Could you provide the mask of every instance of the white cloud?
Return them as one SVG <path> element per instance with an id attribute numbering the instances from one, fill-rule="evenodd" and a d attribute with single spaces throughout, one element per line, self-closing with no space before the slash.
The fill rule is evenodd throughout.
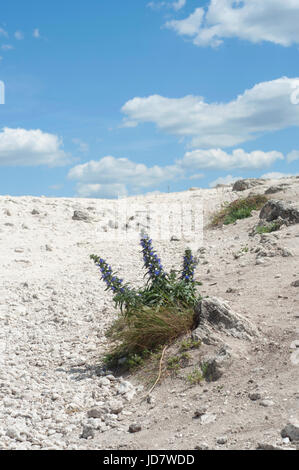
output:
<path id="1" fill-rule="evenodd" d="M 171 3 L 163 1 L 158 2 L 154 2 L 152 1 L 147 4 L 147 8 L 148 7 L 154 10 L 160 10 L 165 7 L 166 8 L 171 8 L 175 10 L 176 11 L 178 11 L 183 8 L 186 4 L 186 1 L 188 0 L 176 0 Z"/>
<path id="2" fill-rule="evenodd" d="M 136 163 L 126 158 L 116 158 L 112 156 L 107 156 L 97 161 L 92 160 L 83 164 L 77 165 L 70 170 L 68 175 L 69 179 L 77 180 L 79 184 L 78 189 L 79 195 L 100 191 L 107 186 L 121 185 L 122 188 L 126 188 L 128 185 L 132 187 L 133 191 L 139 191 L 148 187 L 152 187 L 166 181 L 169 181 L 183 175 L 183 169 L 174 165 L 170 166 L 160 167 L 156 165 L 152 167 L 148 167 L 144 164 Z"/>
<path id="3" fill-rule="evenodd" d="M 8 37 L 8 35 L 7 31 L 0 27 L 0 36 Z"/>
<path id="4" fill-rule="evenodd" d="M 197 36 L 200 32 L 204 16 L 204 10 L 201 8 L 197 8 L 190 16 L 185 19 L 181 20 L 174 20 L 168 21 L 165 25 L 167 28 L 175 30 L 179 35 L 193 36 Z"/>
<path id="5" fill-rule="evenodd" d="M 185 154 L 182 160 L 179 160 L 175 163 L 186 170 L 190 169 L 194 170 L 199 169 L 223 169 L 228 170 L 237 168 L 242 169 L 257 169 L 271 166 L 276 160 L 283 160 L 284 158 L 282 153 L 274 151 L 269 152 L 255 151 L 247 153 L 242 149 L 236 149 L 230 154 L 220 149 L 216 149 L 202 150 L 198 149 Z"/>
<path id="6" fill-rule="evenodd" d="M 186 0 L 177 0 L 171 5 L 174 10 L 177 11 L 183 8 L 186 4 Z"/>
<path id="7" fill-rule="evenodd" d="M 294 150 L 292 151 L 287 155 L 287 159 L 289 163 L 293 162 L 294 161 L 299 160 L 299 152 L 298 150 Z"/>
<path id="8" fill-rule="evenodd" d="M 77 182 L 77 192 L 82 197 L 115 197 L 126 194 L 131 190 L 135 192 L 143 192 L 148 188 L 154 188 L 163 183 L 174 181 L 180 179 L 187 179 L 191 180 L 204 178 L 204 174 L 197 172 L 202 169 L 216 170 L 223 169 L 257 169 L 268 167 L 277 160 L 284 159 L 282 154 L 274 151 L 270 152 L 256 151 L 248 153 L 239 148 L 230 154 L 219 149 L 198 150 L 187 152 L 182 159 L 176 160 L 173 165 L 148 167 L 144 164 L 137 163 L 125 158 L 116 158 L 112 156 L 107 156 L 97 161 L 92 160 L 75 166 L 69 170 L 68 178 Z"/>
<path id="9" fill-rule="evenodd" d="M 20 31 L 16 31 L 14 35 L 17 40 L 23 40 L 24 38 L 24 34 Z"/>
<path id="10" fill-rule="evenodd" d="M 5 44 L 1 46 L 1 49 L 4 50 L 10 50 L 14 49 L 14 46 L 10 44 Z"/>
<path id="11" fill-rule="evenodd" d="M 166 6 L 166 2 L 154 2 L 152 1 L 148 3 L 147 6 L 148 7 L 154 10 L 159 10 L 165 6 Z"/>
<path id="12" fill-rule="evenodd" d="M 38 28 L 34 29 L 33 33 L 33 37 L 36 38 L 40 38 L 40 33 Z"/>
<path id="13" fill-rule="evenodd" d="M 295 175 L 287 173 L 275 172 L 270 172 L 265 174 L 264 173 L 261 177 L 261 178 L 270 179 L 279 179 L 281 178 L 295 176 Z"/>
<path id="14" fill-rule="evenodd" d="M 227 103 L 206 103 L 202 97 L 190 95 L 182 98 L 168 98 L 158 95 L 153 95 L 144 98 L 136 97 L 126 102 L 121 111 L 128 116 L 125 119 L 126 127 L 131 120 L 135 123 L 148 122 L 154 123 L 165 132 L 182 137 L 190 137 L 192 147 L 231 147 L 255 138 L 265 133 L 276 131 L 293 126 L 299 127 L 299 105 L 292 104 L 291 97 L 299 86 L 299 79 L 283 77 L 272 81 L 259 83 L 239 96 L 234 100 Z"/>
<path id="15" fill-rule="evenodd" d="M 77 186 L 77 193 L 79 197 L 87 198 L 91 197 L 92 198 L 104 198 L 111 199 L 127 196 L 127 190 L 125 185 L 116 183 L 112 184 L 85 184 L 79 183 Z"/>
<path id="16" fill-rule="evenodd" d="M 227 175 L 223 177 L 219 177 L 215 180 L 209 183 L 209 187 L 213 188 L 219 184 L 224 184 L 226 185 L 231 184 L 240 179 L 242 179 L 242 177 L 236 177 L 231 175 Z"/>
<path id="17" fill-rule="evenodd" d="M 174 30 L 177 34 L 191 37 L 194 44 L 198 46 L 217 46 L 222 43 L 225 38 L 237 38 L 255 43 L 266 41 L 284 46 L 288 46 L 299 43 L 299 4 L 298 0 L 211 0 L 207 8 L 198 8 L 189 16 L 182 20 L 176 20 L 168 21 L 165 26 Z"/>
<path id="18" fill-rule="evenodd" d="M 82 153 L 87 153 L 89 150 L 89 145 L 80 139 L 76 138 L 72 139 L 72 141 L 74 144 L 78 146 L 78 150 Z"/>
<path id="19" fill-rule="evenodd" d="M 197 173 L 199 174 L 195 174 L 190 176 L 189 177 L 190 180 L 201 179 L 205 177 L 206 176 L 202 173 Z"/>
<path id="20" fill-rule="evenodd" d="M 69 155 L 62 150 L 62 140 L 56 135 L 45 133 L 38 129 L 34 130 L 16 129 L 4 128 L 0 133 L 0 166 L 29 166 L 46 165 L 51 167 L 64 165 L 70 163 L 71 160 Z"/>

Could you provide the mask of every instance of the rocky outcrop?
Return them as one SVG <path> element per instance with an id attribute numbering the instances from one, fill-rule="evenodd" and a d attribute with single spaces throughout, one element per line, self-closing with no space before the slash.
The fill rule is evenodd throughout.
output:
<path id="1" fill-rule="evenodd" d="M 252 179 L 248 178 L 250 179 L 244 179 L 238 180 L 234 183 L 233 187 L 233 191 L 243 191 L 264 184 L 265 180 L 261 179 Z"/>
<path id="2" fill-rule="evenodd" d="M 193 337 L 202 341 L 207 344 L 214 344 L 222 341 L 218 334 L 222 332 L 227 335 L 242 339 L 251 340 L 253 337 L 258 336 L 258 331 L 255 326 L 250 323 L 247 319 L 232 310 L 226 302 L 215 297 L 210 297 L 201 300 L 195 307 L 195 329 L 193 332 Z"/>
<path id="3" fill-rule="evenodd" d="M 294 224 L 295 223 L 299 223 L 299 207 L 292 203 L 279 200 L 270 200 L 262 207 L 260 214 L 260 219 L 267 222 L 271 222 L 280 219 L 282 219 L 286 225 Z"/>
<path id="4" fill-rule="evenodd" d="M 268 188 L 265 192 L 265 195 L 272 194 L 276 194 L 274 193 L 280 192 L 287 188 L 289 186 L 285 184 L 280 184 L 278 185 L 273 185 Z"/>
<path id="5" fill-rule="evenodd" d="M 72 218 L 74 220 L 78 221 L 91 222 L 91 219 L 88 213 L 82 211 L 76 210 L 73 215 Z"/>

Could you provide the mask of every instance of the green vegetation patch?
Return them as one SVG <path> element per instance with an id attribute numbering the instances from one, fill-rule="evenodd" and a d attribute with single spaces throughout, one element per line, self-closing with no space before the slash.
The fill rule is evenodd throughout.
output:
<path id="1" fill-rule="evenodd" d="M 231 224 L 235 222 L 236 220 L 250 217 L 253 210 L 258 210 L 262 208 L 264 204 L 268 201 L 267 197 L 263 195 L 256 195 L 236 200 L 230 203 L 225 203 L 221 209 L 214 215 L 212 219 L 211 226 L 214 227 Z"/>

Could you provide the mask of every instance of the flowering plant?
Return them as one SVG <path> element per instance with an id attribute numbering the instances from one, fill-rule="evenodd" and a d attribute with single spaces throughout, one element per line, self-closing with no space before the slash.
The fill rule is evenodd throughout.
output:
<path id="1" fill-rule="evenodd" d="M 158 307 L 170 305 L 194 306 L 200 297 L 196 292 L 196 285 L 202 284 L 194 280 L 194 273 L 197 263 L 192 254 L 190 249 L 185 250 L 181 275 L 177 277 L 177 272 L 172 270 L 170 274 L 165 272 L 160 259 L 153 248 L 151 239 L 146 235 L 142 237 L 140 242 L 142 250 L 144 265 L 148 279 L 145 287 L 137 290 L 126 284 L 112 270 L 105 260 L 95 255 L 91 255 L 90 257 L 100 269 L 102 275 L 101 279 L 106 283 L 106 290 L 111 290 L 114 294 L 113 298 L 116 305 L 120 307 L 128 315 L 140 307 Z"/>

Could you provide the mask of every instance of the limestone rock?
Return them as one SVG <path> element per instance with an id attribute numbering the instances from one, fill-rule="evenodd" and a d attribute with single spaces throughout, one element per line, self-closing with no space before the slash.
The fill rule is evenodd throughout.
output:
<path id="1" fill-rule="evenodd" d="M 230 336 L 250 340 L 259 335 L 256 327 L 245 318 L 232 310 L 226 302 L 215 297 L 210 297 L 201 300 L 196 306 L 194 318 L 195 322 L 195 331 L 192 333 L 195 334 L 204 342 L 215 337 L 215 333 L 222 332 Z"/>
<path id="2" fill-rule="evenodd" d="M 280 218 L 288 225 L 290 224 L 299 223 L 299 208 L 292 203 L 279 200 L 270 200 L 262 207 L 260 214 L 260 219 L 270 222 Z"/>
<path id="3" fill-rule="evenodd" d="M 248 178 L 250 179 L 244 179 L 238 180 L 234 183 L 233 187 L 233 191 L 243 191 L 260 185 L 264 183 L 266 181 L 262 179 L 252 179 Z"/>
<path id="4" fill-rule="evenodd" d="M 281 436 L 284 438 L 288 437 L 291 441 L 299 441 L 299 422 L 294 420 L 295 421 L 290 422 L 283 428 L 281 432 Z"/>
<path id="5" fill-rule="evenodd" d="M 88 213 L 82 211 L 76 210 L 75 209 L 72 219 L 78 221 L 91 222 L 91 219 Z"/>

